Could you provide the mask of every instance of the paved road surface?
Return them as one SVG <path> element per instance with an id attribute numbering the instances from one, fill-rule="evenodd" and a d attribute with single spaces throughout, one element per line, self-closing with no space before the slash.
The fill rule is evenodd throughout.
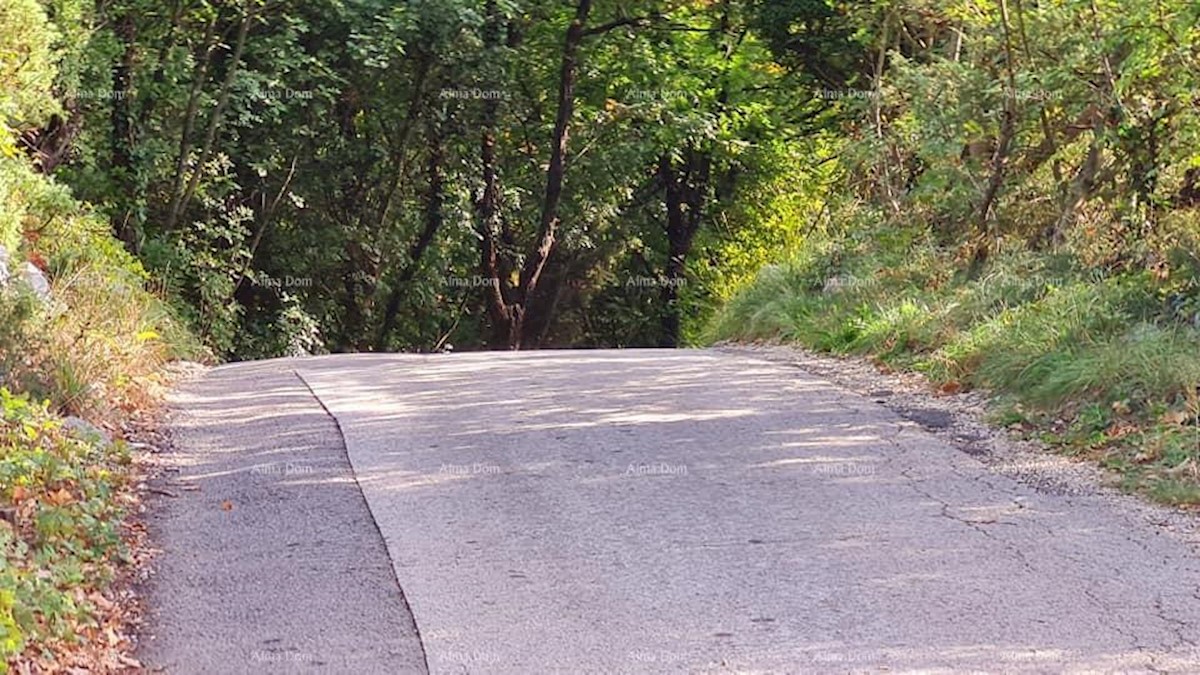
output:
<path id="1" fill-rule="evenodd" d="M 355 480 L 336 425 L 286 362 L 278 361 L 218 368 L 174 396 L 173 432 L 177 449 L 166 458 L 174 469 L 157 486 L 175 497 L 162 497 L 149 524 L 161 550 L 157 575 L 149 589 L 149 623 L 141 641 L 141 661 L 171 673 L 239 673 L 326 672 L 340 673 L 425 672 L 420 642 L 379 533 Z"/>
<path id="2" fill-rule="evenodd" d="M 1099 672 L 1200 671 L 1200 565 L 1194 551 L 1110 498 L 1042 494 L 1002 476 L 875 404 L 789 366 L 716 351 L 630 350 L 453 355 L 365 355 L 276 361 L 219 368 L 179 393 L 180 481 L 201 485 L 167 501 L 156 526 L 167 553 L 153 592 L 148 661 L 174 672 L 656 673 L 661 672 Z"/>

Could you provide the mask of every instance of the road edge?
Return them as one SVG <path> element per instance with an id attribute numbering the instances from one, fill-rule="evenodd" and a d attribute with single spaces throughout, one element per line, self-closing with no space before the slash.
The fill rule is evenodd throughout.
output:
<path id="1" fill-rule="evenodd" d="M 292 372 L 333 423 L 340 441 L 341 449 L 351 470 L 351 476 L 371 518 L 371 524 L 384 547 L 388 560 L 388 568 L 399 592 L 405 611 L 412 619 L 417 642 L 420 647 L 422 661 L 425 667 L 425 672 L 430 672 L 427 652 L 418 619 L 413 611 L 407 595 L 396 571 L 396 565 L 390 548 L 359 480 L 358 472 L 350 454 L 344 431 L 339 420 L 328 407 L 308 381 L 298 369 L 293 368 Z"/>

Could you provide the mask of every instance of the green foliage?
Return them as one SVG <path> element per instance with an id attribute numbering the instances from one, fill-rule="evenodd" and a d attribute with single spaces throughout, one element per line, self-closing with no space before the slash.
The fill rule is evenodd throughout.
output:
<path id="1" fill-rule="evenodd" d="M 844 132 L 834 146 L 844 178 L 833 190 L 833 227 L 807 239 L 789 260 L 766 268 L 732 297 L 710 324 L 710 339 L 783 339 L 834 352 L 869 354 L 890 365 L 924 371 L 938 386 L 986 388 L 1006 403 L 1010 420 L 1069 452 L 1093 456 L 1126 474 L 1128 484 L 1170 502 L 1195 501 L 1200 443 L 1180 419 L 1193 419 L 1200 372 L 1196 250 L 1200 247 L 1200 159 L 1195 152 L 1200 115 L 1193 102 L 1197 84 L 1197 4 L 1175 0 L 1151 6 L 1073 3 L 1010 4 L 1006 15 L 994 4 L 895 2 L 869 16 L 848 10 L 860 28 L 854 39 L 872 51 L 852 85 L 862 94 L 837 103 Z M 819 4 L 794 6 L 791 11 L 821 14 Z"/>
<path id="2" fill-rule="evenodd" d="M 557 111 L 561 52 L 573 8 L 539 0 L 494 3 L 502 40 L 487 49 L 488 12 L 472 2 L 335 2 L 216 4 L 172 14 L 141 0 L 97 5 L 68 3 L 71 64 L 58 81 L 83 123 L 74 154 L 58 174 L 85 200 L 98 208 L 208 346 L 223 358 L 245 358 L 286 353 L 301 344 L 320 350 L 430 349 L 445 341 L 465 348 L 487 345 L 491 326 L 482 289 L 449 283 L 480 276 L 480 128 L 494 125 L 506 284 L 536 247 L 548 178 L 546 168 Z M 841 51 L 818 65 L 773 52 L 783 41 L 768 10 L 753 3 L 639 2 L 595 7 L 580 47 L 566 173 L 553 250 L 536 297 L 546 299 L 546 343 L 644 345 L 661 343 L 668 313 L 683 316 L 682 337 L 694 340 L 704 321 L 738 281 L 797 245 L 796 219 L 813 220 L 823 207 L 816 187 L 836 165 L 805 166 L 807 151 L 829 155 L 832 142 L 802 139 L 802 132 L 825 125 L 817 99 L 798 102 L 794 87 L 813 80 L 812 68 L 852 71 L 851 15 L 821 13 L 830 29 L 814 27 L 803 38 Z M 683 270 L 672 270 L 664 186 L 659 175 L 664 162 L 680 174 L 697 217 L 689 235 L 675 238 L 686 250 Z M 302 279 L 289 289 L 264 280 Z"/>
<path id="3" fill-rule="evenodd" d="M 39 307 L 37 298 L 20 286 L 11 288 L 0 290 L 0 386 L 10 386 L 23 384 L 19 381 L 24 374 L 27 362 L 26 347 L 34 341 L 31 327 L 33 318 L 37 315 Z"/>
<path id="4" fill-rule="evenodd" d="M 48 22 L 42 6 L 37 0 L 6 0 L 0 7 L 0 22 L 5 28 L 0 34 L 0 152 L 10 158 L 14 153 L 13 124 L 22 125 L 41 122 L 49 114 L 58 110 L 58 104 L 50 92 L 56 75 L 53 45 L 57 36 L 53 25 Z"/>
<path id="5" fill-rule="evenodd" d="M 64 185 L 38 171 L 30 157 L 14 150 L 0 156 L 0 241 L 15 266 L 26 259 L 42 269 L 51 280 L 51 302 L 36 301 L 20 282 L 12 281 L 0 293 L 0 384 L 52 400 L 58 411 L 104 414 L 139 399 L 146 379 L 175 349 L 164 340 L 178 340 L 181 349 L 188 343 L 183 330 L 147 288 L 149 280 L 140 263 L 112 237 L 107 223 L 88 207 L 78 202 Z M 39 4 L 20 1 L 4 4 L 6 22 L 0 35 L 0 75 L 5 81 L 6 122 L 24 130 L 60 108 L 51 95 L 57 57 L 72 45 L 59 43 L 67 36 L 78 34 L 76 25 L 65 31 L 51 25 Z M 55 17 L 65 19 L 75 15 L 76 6 L 66 2 L 54 4 Z M 4 132 L 10 144 L 13 128 L 6 125 Z"/>
<path id="6" fill-rule="evenodd" d="M 1127 484 L 1177 504 L 1197 495 L 1192 474 L 1176 468 L 1200 460 L 1199 432 L 1159 424 L 1163 412 L 1189 410 L 1200 383 L 1200 330 L 1179 321 L 1148 273 L 1095 276 L 1062 258 L 1020 252 L 997 257 L 977 279 L 938 274 L 954 257 L 925 245 L 907 249 L 902 263 L 894 250 L 874 244 L 857 250 L 829 240 L 811 243 L 790 261 L 765 268 L 724 307 L 710 325 L 709 339 L 793 341 L 821 351 L 870 355 L 891 365 L 922 371 L 937 385 L 985 388 L 1003 402 L 1003 423 L 1066 428 L 1041 435 L 1044 441 L 1073 453 L 1098 453 L 1105 463 L 1126 473 Z M 1154 445 L 1175 447 L 1163 461 L 1131 458 L 1145 451 L 1148 437 Z M 1129 435 L 1124 425 L 1143 430 Z"/>
<path id="7" fill-rule="evenodd" d="M 11 254 L 32 259 L 43 265 L 51 283 L 52 301 L 47 304 L 35 301 L 20 282 L 0 293 L 0 314 L 4 319 L 0 334 L 0 382 L 53 401 L 57 409 L 73 413 L 106 413 L 140 399 L 147 380 L 167 358 L 199 352 L 186 330 L 149 289 L 150 280 L 142 265 L 111 237 L 106 223 L 73 199 L 67 189 L 35 173 L 17 159 L 0 159 L 0 176 L 7 172 L 21 177 L 21 189 L 10 194 L 10 202 L 20 217 L 24 235 Z"/>
<path id="8" fill-rule="evenodd" d="M 84 439 L 64 428 L 61 422 L 40 405 L 0 388 L 0 503 L 6 514 L 0 525 L 0 659 L 11 665 L 27 646 L 34 650 L 79 639 L 83 632 L 98 628 L 95 598 L 107 589 L 117 564 L 125 554 L 119 528 L 124 512 L 116 496 L 125 479 L 129 458 L 121 444 L 109 445 L 94 439 Z"/>
<path id="9" fill-rule="evenodd" d="M 247 358 L 286 352 L 303 343 L 315 350 L 430 349 L 447 339 L 461 347 L 487 347 L 494 318 L 481 287 L 451 286 L 482 273 L 482 129 L 493 139 L 500 285 L 509 285 L 541 243 L 549 243 L 550 256 L 528 303 L 544 305 L 540 334 L 549 345 L 642 345 L 701 340 L 709 318 L 761 265 L 779 263 L 834 224 L 934 241 L 944 270 L 975 276 L 989 257 L 1021 249 L 1063 249 L 1080 266 L 1131 273 L 1157 266 L 1170 282 L 1157 289 L 1183 316 L 1198 317 L 1195 280 L 1197 142 L 1196 5 L 1182 0 L 1132 8 L 1054 2 L 1001 8 L 969 2 L 664 2 L 653 0 L 594 6 L 577 53 L 563 186 L 552 240 L 541 241 L 565 35 L 576 8 L 543 0 L 410 2 L 209 3 L 172 14 L 145 0 L 95 4 L 55 0 L 53 29 L 40 19 L 38 38 L 47 67 L 29 67 L 43 95 L 55 48 L 68 55 L 56 82 L 80 134 L 58 177 L 102 214 L 208 346 L 223 358 Z M 867 307 L 858 333 L 825 329 L 830 340 L 905 341 L 886 326 L 922 331 L 911 309 L 875 320 Z M 16 241 L 28 223 L 11 208 L 0 217 L 0 240 Z M 969 290 L 958 311 L 991 311 L 986 288 Z M 31 99 L 24 106 L 43 115 L 54 103 Z M 303 279 L 289 289 L 270 280 Z"/>
<path id="10" fill-rule="evenodd" d="M 0 289 L 0 650 L 0 672 L 14 665 L 52 668 L 75 645 L 99 646 L 101 605 L 110 606 L 105 593 L 125 555 L 121 532 L 130 460 L 124 446 L 70 432 L 56 413 L 86 414 L 97 420 L 111 417 L 147 404 L 160 364 L 191 345 L 185 331 L 148 288 L 149 278 L 141 264 L 112 235 L 107 222 L 74 198 L 69 189 L 41 171 L 46 155 L 16 148 L 16 133 L 25 133 L 26 145 L 40 144 L 43 133 L 65 128 L 58 117 L 46 119 L 50 113 L 66 113 L 50 95 L 59 53 L 79 47 L 79 24 L 56 30 L 38 3 L 15 0 L 0 4 L 0 110 L 0 242 L 15 265 L 25 261 L 44 270 L 52 287 L 49 299 L 38 298 L 16 277 Z M 77 16 L 78 4 L 53 2 L 54 17 L 62 22 Z"/>

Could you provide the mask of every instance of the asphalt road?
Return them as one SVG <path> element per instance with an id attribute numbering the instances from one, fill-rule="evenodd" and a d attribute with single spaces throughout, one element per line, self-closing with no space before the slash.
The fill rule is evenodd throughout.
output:
<path id="1" fill-rule="evenodd" d="M 149 586 L 147 623 L 141 635 L 139 657 L 150 669 L 176 673 L 426 673 L 420 641 L 378 530 L 356 483 L 338 428 L 285 360 L 217 368 L 174 394 L 171 427 L 175 447 L 164 459 L 171 470 L 155 482 L 159 494 L 149 520 L 151 534 L 161 551 L 156 560 L 157 572 Z"/>
<path id="2" fill-rule="evenodd" d="M 218 368 L 177 394 L 178 482 L 201 486 L 165 500 L 154 527 L 166 553 L 152 595 L 145 660 L 170 672 L 615 673 L 702 672 L 1200 672 L 1200 561 L 1191 545 L 1135 516 L 1112 497 L 1051 495 L 1016 482 L 872 402 L 787 365 L 716 351 L 629 350 L 445 355 L 364 355 L 276 361 Z"/>

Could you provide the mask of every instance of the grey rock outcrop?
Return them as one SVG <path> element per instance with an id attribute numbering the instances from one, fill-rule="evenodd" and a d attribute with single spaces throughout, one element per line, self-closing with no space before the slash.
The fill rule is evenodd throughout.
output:
<path id="1" fill-rule="evenodd" d="M 50 301 L 52 292 L 50 282 L 43 271 L 31 262 L 25 262 L 13 268 L 11 260 L 11 254 L 6 247 L 0 245 L 0 289 L 4 289 L 11 285 L 14 280 L 20 280 L 40 300 L 45 303 Z"/>
<path id="2" fill-rule="evenodd" d="M 39 299 L 43 301 L 48 301 L 51 296 L 51 290 L 49 281 L 43 272 L 37 266 L 30 262 L 25 262 L 20 267 L 20 275 L 22 279 L 26 284 Z"/>

